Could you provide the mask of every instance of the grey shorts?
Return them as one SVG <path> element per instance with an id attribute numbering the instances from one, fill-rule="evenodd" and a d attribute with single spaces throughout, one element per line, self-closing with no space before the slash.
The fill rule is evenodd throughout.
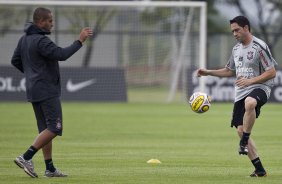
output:
<path id="1" fill-rule="evenodd" d="M 267 102 L 267 96 L 264 90 L 257 88 L 259 89 L 255 89 L 244 98 L 234 103 L 233 111 L 231 123 L 231 127 L 235 126 L 236 128 L 241 125 L 243 125 L 243 119 L 245 112 L 245 100 L 247 97 L 251 97 L 257 100 L 257 105 L 255 109 L 256 113 L 256 118 L 258 118 L 260 114 L 260 110 L 263 105 Z"/>
<path id="2" fill-rule="evenodd" d="M 59 98 L 52 98 L 39 102 L 33 102 L 32 104 L 36 118 L 39 133 L 46 129 L 46 128 L 57 135 L 61 136 L 62 134 L 63 125 L 62 116 L 62 112 L 61 103 Z"/>

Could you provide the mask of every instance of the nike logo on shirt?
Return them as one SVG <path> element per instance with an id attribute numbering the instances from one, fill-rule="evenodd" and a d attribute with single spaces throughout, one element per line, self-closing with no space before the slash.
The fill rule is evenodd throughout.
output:
<path id="1" fill-rule="evenodd" d="M 92 79 L 85 81 L 77 83 L 74 84 L 70 78 L 67 82 L 67 83 L 66 87 L 67 91 L 71 92 L 75 92 L 80 90 L 95 83 L 97 81 L 94 79 Z"/>

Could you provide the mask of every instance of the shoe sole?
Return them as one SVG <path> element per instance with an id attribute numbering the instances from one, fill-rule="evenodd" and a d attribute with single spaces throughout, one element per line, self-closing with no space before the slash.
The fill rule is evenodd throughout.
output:
<path id="1" fill-rule="evenodd" d="M 24 168 L 22 164 L 16 160 L 14 160 L 14 163 L 19 167 L 22 169 Z"/>
<path id="2" fill-rule="evenodd" d="M 248 155 L 248 152 L 239 152 L 239 155 Z"/>
<path id="3" fill-rule="evenodd" d="M 60 176 L 50 175 L 52 176 L 48 175 L 45 175 L 44 173 L 44 177 L 51 178 L 57 178 L 64 177 L 68 177 L 68 175 Z"/>
<path id="4" fill-rule="evenodd" d="M 60 178 L 69 177 L 67 176 L 48 176 L 44 175 L 44 177 L 49 178 Z"/>
<path id="5" fill-rule="evenodd" d="M 248 155 L 248 150 L 240 150 L 239 148 L 239 155 Z"/>
<path id="6" fill-rule="evenodd" d="M 262 176 L 257 175 L 253 176 L 248 176 L 253 178 L 262 177 L 267 177 L 267 174 L 266 174 Z"/>
<path id="7" fill-rule="evenodd" d="M 14 160 L 15 164 L 19 167 L 24 170 L 25 173 L 29 175 L 29 176 L 33 178 L 37 178 L 38 176 L 30 172 L 27 168 L 22 165 L 22 163 L 16 160 Z"/>

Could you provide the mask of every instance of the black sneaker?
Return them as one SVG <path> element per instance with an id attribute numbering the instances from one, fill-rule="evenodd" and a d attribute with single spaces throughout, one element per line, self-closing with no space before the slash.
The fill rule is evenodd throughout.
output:
<path id="1" fill-rule="evenodd" d="M 249 176 L 252 177 L 266 177 L 267 175 L 266 171 L 256 171 L 256 170 Z"/>
<path id="2" fill-rule="evenodd" d="M 240 143 L 239 148 L 239 155 L 247 155 L 248 153 L 248 149 L 247 145 L 241 145 Z"/>

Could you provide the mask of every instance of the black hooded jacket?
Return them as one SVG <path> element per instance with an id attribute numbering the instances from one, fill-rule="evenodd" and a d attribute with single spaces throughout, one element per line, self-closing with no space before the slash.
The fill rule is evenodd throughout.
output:
<path id="1" fill-rule="evenodd" d="M 61 93 L 60 76 L 59 65 L 58 61 L 62 61 L 66 60 L 82 47 L 81 41 L 74 41 L 70 46 L 63 48 L 59 47 L 46 36 L 49 32 L 44 31 L 32 23 L 27 23 L 25 27 L 25 32 L 26 34 L 21 37 L 16 48 L 12 57 L 11 62 L 15 67 L 25 74 L 26 82 L 26 93 L 28 101 L 33 102 L 38 102 L 47 99 L 55 97 L 59 97 Z"/>

